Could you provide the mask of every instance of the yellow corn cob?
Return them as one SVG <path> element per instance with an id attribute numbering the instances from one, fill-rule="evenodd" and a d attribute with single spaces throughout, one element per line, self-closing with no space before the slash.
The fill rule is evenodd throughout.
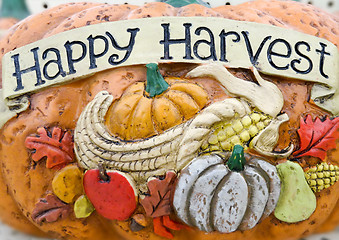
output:
<path id="1" fill-rule="evenodd" d="M 339 167 L 334 165 L 325 163 L 321 163 L 305 172 L 305 177 L 312 190 L 315 192 L 318 192 L 331 186 L 337 181 L 339 180 Z"/>
<path id="2" fill-rule="evenodd" d="M 248 143 L 266 127 L 270 122 L 272 118 L 268 115 L 261 113 L 257 112 L 253 112 L 241 118 L 239 117 L 235 117 L 230 121 L 219 123 L 213 127 L 212 132 L 202 145 L 201 150 L 202 152 L 223 151 L 231 151 L 234 145 L 241 145 L 246 149 L 249 144 Z"/>

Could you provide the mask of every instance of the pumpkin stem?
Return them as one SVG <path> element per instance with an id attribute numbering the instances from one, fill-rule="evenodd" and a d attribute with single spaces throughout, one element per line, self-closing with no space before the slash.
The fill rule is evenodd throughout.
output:
<path id="1" fill-rule="evenodd" d="M 228 166 L 231 171 L 235 171 L 239 172 L 244 170 L 244 166 L 246 162 L 244 155 L 244 148 L 240 145 L 235 145 L 233 149 L 232 154 L 227 163 Z"/>
<path id="2" fill-rule="evenodd" d="M 30 13 L 26 4 L 25 0 L 2 0 L 2 3 L 0 11 L 0 17 L 3 18 L 8 17 L 12 17 L 18 19 L 22 19 L 30 15 Z"/>
<path id="3" fill-rule="evenodd" d="M 192 4 L 199 4 L 204 6 L 210 8 L 210 5 L 205 2 L 201 0 L 161 0 L 159 1 L 164 2 L 177 8 Z"/>
<path id="4" fill-rule="evenodd" d="M 161 94 L 168 89 L 169 85 L 164 79 L 162 75 L 161 75 L 157 64 L 153 63 L 151 63 L 146 65 L 147 69 L 147 77 L 146 92 L 149 93 L 150 97 L 154 97 Z"/>

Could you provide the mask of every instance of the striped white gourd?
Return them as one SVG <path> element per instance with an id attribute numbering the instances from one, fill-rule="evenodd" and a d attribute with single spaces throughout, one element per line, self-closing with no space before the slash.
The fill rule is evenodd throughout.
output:
<path id="1" fill-rule="evenodd" d="M 176 213 L 179 218 L 188 225 L 196 227 L 203 231 L 209 232 L 216 231 L 224 233 L 229 233 L 238 230 L 247 230 L 253 228 L 259 221 L 272 213 L 276 206 L 280 193 L 280 179 L 276 170 L 276 167 L 261 159 L 255 158 L 249 158 L 247 163 L 245 163 L 243 149 L 240 145 L 236 145 L 231 156 L 226 165 L 223 158 L 215 154 L 200 156 L 196 158 L 186 167 L 181 172 L 174 195 L 173 204 Z"/>

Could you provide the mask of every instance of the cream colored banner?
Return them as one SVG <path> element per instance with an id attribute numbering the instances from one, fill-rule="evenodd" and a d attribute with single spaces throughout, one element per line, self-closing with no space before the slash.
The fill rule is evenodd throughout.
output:
<path id="1" fill-rule="evenodd" d="M 309 35 L 294 31 L 263 24 L 236 21 L 220 18 L 209 18 L 195 17 L 191 18 L 177 17 L 163 17 L 159 18 L 139 19 L 105 23 L 83 27 L 59 34 L 33 43 L 17 49 L 6 54 L 3 59 L 3 98 L 8 100 L 24 94 L 40 90 L 44 88 L 73 81 L 106 69 L 129 65 L 142 64 L 153 62 L 184 62 L 197 63 L 222 62 L 226 67 L 247 68 L 254 66 L 263 73 L 319 83 L 312 90 L 312 99 L 320 106 L 337 115 L 339 114 L 339 56 L 337 47 L 328 41 Z"/>

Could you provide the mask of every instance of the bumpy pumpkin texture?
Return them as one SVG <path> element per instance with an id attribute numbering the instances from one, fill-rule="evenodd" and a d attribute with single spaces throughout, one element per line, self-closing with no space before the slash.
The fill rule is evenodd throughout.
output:
<path id="1" fill-rule="evenodd" d="M 18 20 L 14 18 L 0 18 L 0 29 L 6 30 L 8 29 L 14 25 L 18 22 Z"/>
<path id="2" fill-rule="evenodd" d="M 29 109 L 7 123 L 0 131 L 0 153 L 2 176 L 0 180 L 0 189 L 4 196 L 0 200 L 0 216 L 11 225 L 23 231 L 35 234 L 43 232 L 49 236 L 68 239 L 163 239 L 153 233 L 153 227 L 148 223 L 141 231 L 131 232 L 129 221 L 109 221 L 94 211 L 88 218 L 77 218 L 73 213 L 68 217 L 52 223 L 37 224 L 30 216 L 37 202 L 48 193 L 53 193 L 52 181 L 59 169 L 47 169 L 45 160 L 34 163 L 31 158 L 31 152 L 25 146 L 25 138 L 36 134 L 38 128 L 45 127 L 49 130 L 56 126 L 66 130 L 73 130 L 84 107 L 102 90 L 106 90 L 116 99 L 106 118 L 115 119 L 106 123 L 111 132 L 127 140 L 149 137 L 188 119 L 203 108 L 209 101 L 215 102 L 228 97 L 217 82 L 210 78 L 202 78 L 189 81 L 183 78 L 187 72 L 197 66 L 193 64 L 173 64 L 169 67 L 164 64 L 159 64 L 160 71 L 170 85 L 169 90 L 152 99 L 144 97 L 146 73 L 145 66 L 134 66 L 118 68 L 101 72 L 80 81 L 57 87 L 50 88 L 32 95 Z M 338 18 L 313 7 L 294 2 L 266 1 L 256 1 L 234 6 L 224 6 L 212 9 L 197 5 L 189 5 L 178 9 L 164 3 L 151 3 L 141 7 L 126 5 L 105 5 L 90 3 L 79 3 L 62 5 L 26 19 L 12 28 L 7 36 L 0 41 L 1 56 L 14 49 L 55 34 L 76 28 L 108 21 L 115 21 L 139 18 L 163 16 L 185 16 L 223 17 L 236 20 L 258 22 L 292 29 L 326 39 L 339 46 Z M 279 221 L 272 214 L 250 230 L 224 234 L 214 232 L 207 234 L 194 228 L 190 231 L 181 230 L 174 233 L 176 239 L 272 239 L 280 240 L 289 239 L 296 239 L 312 233 L 318 229 L 329 230 L 336 226 L 339 222 L 336 216 L 337 202 L 339 195 L 339 185 L 335 184 L 316 194 L 317 208 L 310 218 L 301 222 L 290 224 Z M 290 142 L 298 144 L 297 130 L 300 123 L 300 115 L 323 116 L 330 115 L 307 101 L 309 84 L 291 80 L 279 81 L 278 77 L 264 76 L 278 86 L 284 96 L 285 101 L 283 109 L 291 119 L 281 126 L 277 151 L 286 148 Z M 137 128 L 133 124 L 127 131 L 123 131 L 124 125 L 131 125 L 129 121 L 119 120 L 117 116 L 122 113 L 127 116 L 132 114 L 137 115 L 137 111 L 128 111 L 119 106 L 120 102 L 127 102 L 129 98 L 138 99 L 130 102 L 143 106 L 142 112 L 146 112 L 154 125 L 144 127 L 141 135 L 135 134 Z M 157 123 L 157 116 L 154 112 L 153 107 L 169 114 L 170 121 L 163 125 Z M 328 151 L 327 162 L 339 165 L 339 148 Z M 178 109 L 174 94 L 180 95 L 187 105 L 188 112 Z M 306 169 L 311 161 L 318 165 L 318 161 L 307 157 L 300 160 Z M 232 70 L 238 78 L 251 77 L 248 73 L 238 70 Z M 13 213 L 19 218 L 8 218 Z M 193 100 L 195 109 L 189 109 Z M 143 119 L 136 116 L 135 121 L 139 122 Z M 114 126 L 118 121 L 120 126 Z M 75 194 L 81 195 L 81 190 Z"/>
<path id="3" fill-rule="evenodd" d="M 187 83 L 173 78 L 173 82 L 167 91 L 157 97 L 151 98 L 145 96 L 145 84 L 140 82 L 133 85 L 128 88 L 120 99 L 112 105 L 107 117 L 107 121 L 106 122 L 111 133 L 119 136 L 126 140 L 139 139 L 149 137 L 179 124 L 190 118 L 206 105 L 208 100 L 208 96 L 204 89 L 193 83 Z"/>
<path id="4" fill-rule="evenodd" d="M 179 218 L 190 226 L 194 226 L 206 232 L 218 231 L 224 233 L 234 232 L 238 229 L 242 231 L 252 229 L 260 220 L 265 218 L 272 213 L 277 203 L 280 193 L 280 180 L 274 166 L 258 159 L 252 159 L 250 165 L 245 165 L 245 159 L 243 153 L 236 153 L 236 149 L 243 149 L 240 145 L 236 145 L 235 150 L 228 160 L 227 167 L 223 163 L 222 158 L 212 155 L 208 156 L 198 157 L 194 160 L 185 168 L 181 172 L 175 192 L 173 202 L 176 213 Z M 225 214 L 224 209 L 232 209 L 231 213 Z"/>

